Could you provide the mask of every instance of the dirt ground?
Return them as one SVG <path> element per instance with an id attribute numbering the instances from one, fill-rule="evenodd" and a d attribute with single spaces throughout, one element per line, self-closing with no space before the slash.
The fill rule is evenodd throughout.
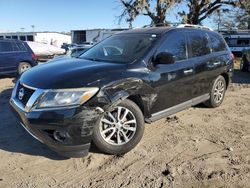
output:
<path id="1" fill-rule="evenodd" d="M 168 118 L 163 119 L 146 126 L 144 137 L 140 143 L 135 149 L 123 156 L 113 156 L 100 153 L 93 146 L 87 158 L 66 159 L 59 156 L 31 137 L 19 124 L 9 110 L 8 103 L 13 85 L 13 79 L 9 78 L 0 78 L 0 187 L 94 187 L 192 187 L 250 187 L 250 73 L 242 73 L 236 70 L 233 83 L 227 92 L 225 99 L 221 107 L 214 109 L 210 109 L 200 105 L 186 110 Z"/>

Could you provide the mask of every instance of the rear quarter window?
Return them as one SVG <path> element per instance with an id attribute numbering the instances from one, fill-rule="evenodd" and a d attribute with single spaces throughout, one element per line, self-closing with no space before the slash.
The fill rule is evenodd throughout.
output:
<path id="1" fill-rule="evenodd" d="M 211 43 L 212 51 L 214 52 L 218 52 L 227 50 L 227 48 L 225 43 L 223 39 L 219 35 L 211 33 L 208 33 Z"/>
<path id="2" fill-rule="evenodd" d="M 1 41 L 0 44 L 0 52 L 12 52 L 13 51 L 13 47 L 11 43 L 12 42 L 7 42 Z"/>

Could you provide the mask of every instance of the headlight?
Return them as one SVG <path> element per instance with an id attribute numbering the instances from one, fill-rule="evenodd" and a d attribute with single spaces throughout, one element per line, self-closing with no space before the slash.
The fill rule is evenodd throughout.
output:
<path id="1" fill-rule="evenodd" d="M 54 90 L 50 90 L 46 92 L 45 93 L 38 102 L 36 106 L 36 108 L 44 108 L 63 107 L 72 106 L 76 105 L 80 105 L 86 102 L 93 96 L 97 93 L 98 89 L 99 88 L 83 88 L 81 89 L 70 89 Z"/>

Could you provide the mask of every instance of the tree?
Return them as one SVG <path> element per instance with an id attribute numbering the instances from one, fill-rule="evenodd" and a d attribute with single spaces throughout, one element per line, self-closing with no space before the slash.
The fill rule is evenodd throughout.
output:
<path id="1" fill-rule="evenodd" d="M 237 27 L 236 26 L 235 22 L 232 20 L 234 20 L 237 13 L 238 13 L 237 11 L 233 11 L 233 14 L 231 9 L 231 11 L 227 10 L 222 10 L 218 9 L 218 11 L 217 9 L 213 15 L 212 19 L 215 25 L 213 26 L 217 27 L 217 30 L 232 30 Z"/>
<path id="2" fill-rule="evenodd" d="M 238 0 L 240 1 L 236 2 L 236 7 L 235 7 L 232 9 L 225 11 L 218 9 L 214 15 L 213 14 L 213 19 L 216 24 L 217 22 L 218 28 L 218 29 L 223 30 L 235 30 L 240 29 L 244 30 L 246 29 L 250 29 L 250 1 L 246 0 Z"/>
<path id="3" fill-rule="evenodd" d="M 236 0 L 183 0 L 183 3 L 187 4 L 188 11 L 183 11 L 179 12 L 179 15 L 182 16 L 183 20 L 184 23 L 191 24 L 199 24 L 208 17 L 212 15 L 216 10 L 220 9 L 223 10 L 228 8 L 224 7 L 224 5 L 227 5 L 236 6 Z"/>
<path id="4" fill-rule="evenodd" d="M 132 23 L 136 18 L 136 17 L 141 15 L 146 16 L 148 16 L 151 20 L 151 24 L 153 25 L 157 25 L 162 24 L 167 25 L 166 18 L 166 13 L 169 8 L 175 4 L 176 0 L 120 0 L 121 3 L 124 9 L 122 13 L 119 17 L 119 23 L 125 18 L 128 23 L 130 28 L 132 27 Z M 154 4 L 155 5 L 153 9 L 151 8 Z"/>
<path id="5" fill-rule="evenodd" d="M 242 27 L 244 29 L 249 29 L 250 31 L 250 1 L 248 0 L 239 0 L 238 4 L 241 11 L 240 14 L 241 14 L 238 19 L 239 23 L 239 27 L 241 28 Z"/>

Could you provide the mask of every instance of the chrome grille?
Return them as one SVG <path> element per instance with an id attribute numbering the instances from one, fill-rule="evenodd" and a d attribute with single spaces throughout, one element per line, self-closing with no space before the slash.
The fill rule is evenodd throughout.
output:
<path id="1" fill-rule="evenodd" d="M 25 107 L 27 103 L 30 98 L 35 91 L 36 90 L 27 87 L 19 83 L 17 87 L 16 93 L 16 97 L 20 102 L 21 100 L 21 102 Z M 24 96 L 20 97 L 20 92 L 21 88 L 23 91 L 23 95 Z"/>

